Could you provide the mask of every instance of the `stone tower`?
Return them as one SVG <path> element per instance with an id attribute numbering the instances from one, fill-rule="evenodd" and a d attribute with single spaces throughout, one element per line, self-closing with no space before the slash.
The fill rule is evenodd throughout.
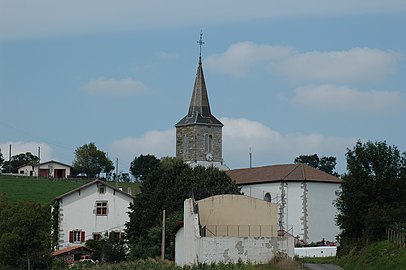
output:
<path id="1" fill-rule="evenodd" d="M 176 129 L 176 157 L 181 159 L 192 166 L 201 165 L 207 167 L 213 166 L 223 170 L 228 170 L 228 168 L 224 163 L 222 157 L 222 130 L 223 124 L 215 117 L 211 113 L 207 91 L 202 66 L 201 54 L 200 54 L 193 92 L 189 108 L 187 115 L 183 118 L 175 125 Z M 201 37 L 198 44 L 203 45 Z"/>

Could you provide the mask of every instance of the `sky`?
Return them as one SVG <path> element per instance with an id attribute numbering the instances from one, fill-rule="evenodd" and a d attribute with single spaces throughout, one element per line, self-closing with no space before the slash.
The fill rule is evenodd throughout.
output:
<path id="1" fill-rule="evenodd" d="M 202 61 L 212 113 L 223 122 L 223 158 L 230 169 L 249 167 L 249 152 L 252 152 L 252 166 L 293 163 L 295 156 L 314 154 L 337 157 L 337 172 L 346 172 L 345 153 L 359 141 L 384 141 L 406 152 L 406 32 L 406 0 L 342 0 L 338 1 L 304 0 L 201 1 L 133 0 L 110 1 L 104 0 L 38 0 L 34 1 L 0 0 L 0 148 L 7 161 L 11 143 L 13 155 L 28 152 L 37 154 L 40 146 L 41 161 L 54 160 L 69 164 L 75 159 L 75 149 L 93 141 L 118 167 L 119 172 L 127 172 L 131 161 L 140 154 L 152 154 L 158 157 L 175 155 L 175 124 L 186 115 L 192 93 L 199 55 L 198 36 L 203 33 Z"/>

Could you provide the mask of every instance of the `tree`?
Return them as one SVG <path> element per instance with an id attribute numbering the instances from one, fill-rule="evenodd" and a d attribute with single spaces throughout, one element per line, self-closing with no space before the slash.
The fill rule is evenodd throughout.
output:
<path id="1" fill-rule="evenodd" d="M 130 220 L 126 225 L 127 236 L 130 244 L 131 255 L 133 258 L 154 257 L 159 255 L 160 238 L 157 236 L 161 222 L 162 210 L 166 210 L 167 216 L 170 217 L 176 213 L 183 212 L 183 203 L 186 198 L 194 197 L 197 200 L 219 194 L 237 194 L 241 191 L 225 172 L 212 167 L 210 168 L 199 167 L 192 168 L 179 159 L 173 158 L 163 158 L 160 163 L 157 169 L 148 174 L 141 186 L 141 193 L 135 198 L 134 202 L 130 207 Z M 168 235 L 166 243 L 169 245 L 172 236 Z M 168 227 L 169 231 L 173 229 Z"/>
<path id="2" fill-rule="evenodd" d="M 0 150 L 0 171 L 1 173 L 1 169 L 4 161 L 3 155 L 1 151 L 1 148 Z"/>
<path id="3" fill-rule="evenodd" d="M 369 141 L 365 143 L 358 141 L 353 149 L 348 149 L 346 154 L 347 164 L 347 173 L 343 176 L 342 189 L 335 204 L 338 210 L 337 223 L 340 227 L 342 231 L 341 236 L 342 243 L 349 245 L 358 244 L 364 244 L 385 238 L 385 229 L 390 225 L 397 222 L 406 222 L 406 152 L 401 153 L 396 146 L 390 146 L 385 142 L 374 142 Z"/>
<path id="4" fill-rule="evenodd" d="M 17 155 L 15 155 L 11 157 L 11 161 L 3 163 L 6 164 L 6 163 L 8 164 L 4 166 L 4 172 L 11 173 L 18 173 L 18 168 L 25 165 L 30 164 L 34 165 L 38 164 L 39 160 L 39 158 L 31 153 L 32 152 L 27 152 L 25 153 L 21 153 Z"/>
<path id="5" fill-rule="evenodd" d="M 130 170 L 131 174 L 135 177 L 139 177 L 141 179 L 139 180 L 144 180 L 146 176 L 154 170 L 157 169 L 161 161 L 154 156 L 155 155 L 151 155 L 147 154 L 149 155 L 141 155 L 133 160 L 130 165 Z"/>
<path id="6" fill-rule="evenodd" d="M 94 251 L 92 257 L 95 261 L 96 260 L 100 261 L 104 263 L 108 263 L 119 262 L 125 260 L 128 249 L 126 244 L 125 244 L 124 240 L 120 239 L 119 235 L 113 232 L 107 236 L 99 240 L 88 240 L 85 245 L 90 248 Z"/>
<path id="7" fill-rule="evenodd" d="M 337 163 L 336 161 L 336 157 L 331 156 L 327 157 L 323 157 L 319 158 L 317 154 L 312 154 L 314 155 L 301 155 L 295 158 L 294 163 L 301 163 L 306 164 L 310 166 L 333 175 L 338 176 L 338 172 L 335 172 L 335 167 Z"/>
<path id="8" fill-rule="evenodd" d="M 50 211 L 49 207 L 45 207 L 37 203 L 26 201 L 22 201 L 9 205 L 6 198 L 6 196 L 3 192 L 0 196 L 0 268 L 19 268 L 27 268 L 28 260 L 33 269 L 41 269 L 47 264 L 50 254 Z"/>
<path id="9" fill-rule="evenodd" d="M 73 162 L 73 170 L 77 176 L 77 174 L 85 174 L 89 178 L 94 178 L 102 172 L 108 173 L 115 169 L 112 161 L 108 158 L 106 153 L 98 149 L 94 143 L 89 143 L 77 148 L 75 151 L 75 159 Z"/>

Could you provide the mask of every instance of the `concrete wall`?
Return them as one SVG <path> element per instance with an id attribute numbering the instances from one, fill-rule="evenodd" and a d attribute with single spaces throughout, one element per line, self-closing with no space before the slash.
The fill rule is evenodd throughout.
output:
<path id="1" fill-rule="evenodd" d="M 197 201 L 199 208 L 199 216 L 201 226 L 206 226 L 213 234 L 215 229 L 218 233 L 221 229 L 221 234 L 215 233 L 215 235 L 242 236 L 277 236 L 277 232 L 278 228 L 277 223 L 277 206 L 275 203 L 271 203 L 251 197 L 238 195 L 218 195 Z M 227 234 L 224 233 L 226 229 Z"/>
<path id="2" fill-rule="evenodd" d="M 201 210 L 201 205 L 197 208 L 193 199 L 187 199 L 184 203 L 184 227 L 176 233 L 175 242 L 175 263 L 178 265 L 187 265 L 200 263 L 227 262 L 237 262 L 239 259 L 245 262 L 249 261 L 255 263 L 267 263 L 276 254 L 280 252 L 286 253 L 290 257 L 294 257 L 294 239 L 291 237 L 202 237 L 200 234 L 199 213 L 197 209 Z M 234 208 L 234 212 L 238 212 L 239 208 Z"/>
<path id="3" fill-rule="evenodd" d="M 294 248 L 294 250 L 295 256 L 302 257 L 327 257 L 336 256 L 337 251 L 337 247 L 335 246 L 321 246 L 319 247 L 306 247 Z"/>
<path id="4" fill-rule="evenodd" d="M 199 254 L 198 258 L 200 262 L 209 264 L 213 262 L 235 263 L 241 260 L 244 262 L 250 262 L 258 264 L 263 263 L 267 263 L 276 255 L 280 252 L 286 253 L 292 258 L 294 253 L 293 242 L 294 241 L 292 237 L 202 237 L 198 243 Z"/>
<path id="5" fill-rule="evenodd" d="M 106 232 L 123 232 L 125 227 L 125 223 L 129 221 L 128 210 L 129 204 L 133 201 L 132 197 L 128 196 L 105 185 L 105 193 L 99 193 L 97 184 L 95 183 L 65 196 L 60 200 L 59 217 L 59 249 L 80 244 L 81 243 L 69 243 L 69 231 L 76 230 L 85 231 L 85 240 L 93 239 L 93 234 L 97 233 L 102 235 Z M 108 215 L 96 215 L 96 201 L 108 201 Z"/>

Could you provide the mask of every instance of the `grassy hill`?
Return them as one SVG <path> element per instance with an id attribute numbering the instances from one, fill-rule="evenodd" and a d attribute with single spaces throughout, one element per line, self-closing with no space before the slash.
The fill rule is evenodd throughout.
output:
<path id="1" fill-rule="evenodd" d="M 354 248 L 349 254 L 338 258 L 336 257 L 312 258 L 304 258 L 298 259 L 303 263 L 333 264 L 341 266 L 341 267 L 346 270 L 401 270 L 406 269 L 406 248 L 401 248 L 397 246 L 392 242 L 388 241 L 381 241 L 379 242 L 373 243 L 359 250 Z"/>
<path id="2" fill-rule="evenodd" d="M 64 180 L 58 179 L 43 178 L 19 176 L 8 176 L 0 175 L 0 192 L 5 192 L 7 195 L 9 203 L 13 203 L 22 200 L 30 200 L 44 204 L 48 204 L 52 202 L 54 198 L 69 191 L 89 182 L 89 180 L 77 179 L 68 179 Z M 131 187 L 133 191 L 133 195 L 139 193 L 139 183 L 118 183 L 118 186 L 123 188 L 123 190 L 127 190 L 127 187 Z M 115 186 L 113 181 L 110 185 Z"/>
<path id="3" fill-rule="evenodd" d="M 382 241 L 380 242 L 374 243 L 364 248 L 360 251 L 355 251 L 350 254 L 339 259 L 339 265 L 348 270 L 387 270 L 406 269 L 406 248 L 399 248 L 393 243 L 389 241 Z"/>

